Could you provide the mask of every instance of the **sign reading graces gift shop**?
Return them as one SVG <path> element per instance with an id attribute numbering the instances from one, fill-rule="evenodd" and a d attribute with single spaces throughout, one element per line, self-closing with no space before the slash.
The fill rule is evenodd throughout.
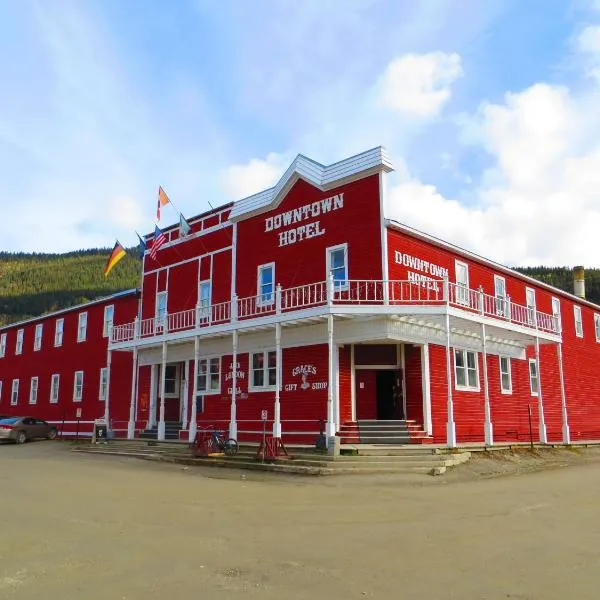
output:
<path id="1" fill-rule="evenodd" d="M 306 204 L 297 208 L 274 215 L 265 219 L 265 232 L 278 231 L 278 247 L 290 245 L 312 238 L 324 235 L 326 231 L 318 217 L 327 213 L 341 209 L 344 205 L 344 194 L 340 193 L 312 203 Z M 294 227 L 289 226 L 303 223 Z"/>

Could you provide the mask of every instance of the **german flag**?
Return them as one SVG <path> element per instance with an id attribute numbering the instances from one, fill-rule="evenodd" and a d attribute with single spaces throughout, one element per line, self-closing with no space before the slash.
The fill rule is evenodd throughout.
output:
<path id="1" fill-rule="evenodd" d="M 106 278 L 114 266 L 125 256 L 126 252 L 122 245 L 117 241 L 106 264 L 104 271 L 104 277 Z"/>

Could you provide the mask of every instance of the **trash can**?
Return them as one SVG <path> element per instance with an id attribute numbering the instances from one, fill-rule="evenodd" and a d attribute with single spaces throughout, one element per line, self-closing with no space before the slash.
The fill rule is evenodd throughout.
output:
<path id="1" fill-rule="evenodd" d="M 103 420 L 96 420 L 94 423 L 92 439 L 92 443 L 107 443 L 107 423 Z"/>

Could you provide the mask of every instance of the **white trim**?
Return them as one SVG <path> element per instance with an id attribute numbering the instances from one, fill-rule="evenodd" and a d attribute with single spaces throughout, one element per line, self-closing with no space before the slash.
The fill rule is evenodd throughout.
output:
<path id="1" fill-rule="evenodd" d="M 35 327 L 34 334 L 34 344 L 33 348 L 34 352 L 40 351 L 43 341 L 43 327 L 44 323 L 37 323 Z M 37 335 L 39 331 L 39 336 Z"/>
<path id="2" fill-rule="evenodd" d="M 0 358 L 4 357 L 6 355 L 7 337 L 7 333 L 2 333 L 0 336 Z"/>
<path id="3" fill-rule="evenodd" d="M 55 326 L 54 347 L 58 347 L 62 346 L 64 337 L 64 318 L 58 318 L 55 322 Z M 58 326 L 60 322 L 60 327 Z"/>
<path id="4" fill-rule="evenodd" d="M 213 251 L 207 252 L 199 256 L 197 255 L 192 258 L 187 259 L 172 263 L 152 269 L 144 272 L 143 275 L 144 277 L 149 275 L 156 274 L 162 271 L 167 271 L 175 267 L 186 264 L 192 262 L 198 262 L 202 258 L 206 256 L 212 256 L 216 254 L 222 253 L 232 249 L 232 246 L 227 246 Z M 161 249 L 166 247 L 166 245 L 162 245 Z"/>
<path id="5" fill-rule="evenodd" d="M 218 389 L 202 390 L 198 384 L 197 387 L 197 395 L 208 396 L 221 394 L 222 382 L 222 355 L 208 355 L 206 356 L 202 356 L 198 358 L 198 371 L 197 376 L 200 377 L 200 367 L 203 362 L 206 362 L 206 369 L 205 375 L 207 385 L 210 379 L 210 361 L 216 359 L 219 361 L 219 368 L 218 372 L 219 376 Z"/>
<path id="6" fill-rule="evenodd" d="M 459 348 L 453 347 L 454 371 L 454 386 L 456 390 L 470 392 L 480 392 L 481 388 L 480 384 L 479 363 L 479 353 L 471 349 Z M 464 362 L 464 366 L 466 381 L 465 385 L 458 385 L 457 367 L 456 356 L 457 352 L 463 353 Z M 469 371 L 468 364 L 468 354 L 473 354 L 475 357 L 475 369 L 477 380 L 477 386 L 475 387 L 469 385 L 468 380 L 468 375 Z"/>
<path id="7" fill-rule="evenodd" d="M 582 338 L 584 337 L 583 320 L 583 315 L 581 306 L 575 305 L 573 306 L 574 312 L 574 321 L 575 333 L 576 337 Z"/>
<path id="8" fill-rule="evenodd" d="M 423 409 L 423 424 L 425 432 L 429 435 L 433 434 L 432 416 L 431 397 L 430 359 L 429 348 L 429 343 L 421 344 L 421 361 L 422 383 Z"/>
<path id="9" fill-rule="evenodd" d="M 165 387 L 164 396 L 166 398 L 180 398 L 181 378 L 181 372 L 179 360 L 174 362 L 165 362 L 165 368 L 164 383 Z M 175 381 L 175 388 L 173 392 L 167 392 L 166 389 L 167 385 L 166 384 L 167 381 Z M 175 368 L 175 374 L 174 378 L 167 379 L 166 375 L 167 369 L 171 368 L 171 367 Z M 168 354 L 167 357 L 168 360 Z"/>
<path id="10" fill-rule="evenodd" d="M 77 343 L 85 342 L 87 340 L 88 312 L 84 311 L 79 313 L 78 317 L 77 332 Z M 83 335 L 81 334 L 82 326 L 82 319 L 83 317 L 85 322 L 83 326 Z"/>
<path id="11" fill-rule="evenodd" d="M 159 327 L 164 326 L 168 317 L 168 284 L 167 289 L 156 293 L 155 300 L 155 312 L 156 326 Z M 159 298 L 163 297 L 165 298 L 164 305 L 164 318 L 159 313 Z M 158 276 L 157 278 L 157 286 L 158 284 Z"/>
<path id="12" fill-rule="evenodd" d="M 528 361 L 528 370 L 530 389 L 530 395 L 536 397 L 538 396 L 538 391 L 534 391 L 532 383 L 533 380 L 531 370 L 531 364 L 535 364 L 536 377 L 535 377 L 537 385 L 537 390 L 539 390 L 539 368 L 536 359 L 530 358 Z"/>
<path id="13" fill-rule="evenodd" d="M 498 355 L 499 363 L 500 388 L 502 394 L 506 395 L 510 395 L 513 393 L 512 380 L 512 367 L 511 358 L 508 356 Z M 509 387 L 506 391 L 503 386 L 503 382 L 502 373 L 503 375 L 502 366 L 502 361 L 503 359 L 507 360 L 508 369 L 507 373 L 509 382 Z"/>
<path id="14" fill-rule="evenodd" d="M 355 378 L 356 374 L 355 365 L 355 344 L 350 344 L 351 352 L 351 421 L 354 422 L 356 421 L 356 391 Z"/>
<path id="15" fill-rule="evenodd" d="M 275 391 L 277 385 L 268 385 L 269 375 L 268 358 L 270 353 L 275 353 L 277 361 L 277 353 L 276 348 L 272 347 L 268 348 L 262 349 L 249 352 L 248 365 L 249 378 L 248 383 L 248 391 L 251 392 Z M 253 382 L 254 377 L 253 360 L 253 356 L 263 354 L 263 386 L 255 386 Z M 274 368 L 277 369 L 277 363 Z"/>
<path id="16" fill-rule="evenodd" d="M 535 325 L 535 316 L 537 308 L 536 290 L 531 287 L 525 287 L 525 303 L 528 313 L 528 321 L 530 325 Z M 531 298 L 533 303 L 528 302 Z M 529 297 L 532 295 L 532 298 Z"/>
<path id="17" fill-rule="evenodd" d="M 198 316 L 200 318 L 205 318 L 208 322 L 212 317 L 212 293 L 213 289 L 212 282 L 212 278 L 207 279 L 199 280 L 197 288 L 197 306 L 199 311 Z M 208 285 L 209 294 L 208 295 L 208 305 L 201 305 L 201 287 Z M 212 275 L 212 264 L 211 266 L 211 277 Z M 199 272 L 200 275 L 200 269 Z"/>
<path id="18" fill-rule="evenodd" d="M 15 355 L 19 355 L 22 354 L 23 350 L 24 338 L 24 330 L 25 329 L 21 328 L 17 330 L 17 333 L 15 347 Z"/>
<path id="19" fill-rule="evenodd" d="M 594 324 L 596 343 L 600 342 L 600 314 L 596 313 L 594 313 Z"/>
<path id="20" fill-rule="evenodd" d="M 2 400 L 2 396 L 3 382 L 4 381 L 0 380 L 0 403 Z"/>
<path id="21" fill-rule="evenodd" d="M 107 367 L 101 367 L 99 375 L 99 382 L 98 401 L 106 401 L 106 396 L 108 380 L 108 371 Z M 103 380 L 105 380 L 104 386 L 103 385 Z M 103 393 L 103 386 L 105 391 Z"/>
<path id="22" fill-rule="evenodd" d="M 11 406 L 17 406 L 18 404 L 19 395 L 20 381 L 18 378 L 16 378 L 12 380 L 11 394 L 10 403 Z"/>
<path id="23" fill-rule="evenodd" d="M 468 263 L 455 259 L 455 282 L 457 287 L 456 292 L 456 301 L 461 304 L 469 306 L 469 294 L 470 284 L 469 267 Z M 462 282 L 459 282 L 459 278 L 458 276 L 459 270 L 459 266 L 464 267 L 465 271 L 466 279 L 466 288 L 464 287 Z"/>
<path id="24" fill-rule="evenodd" d="M 329 281 L 329 278 L 332 271 L 331 260 L 331 254 L 339 250 L 344 250 L 344 277 L 342 280 L 344 283 L 340 285 L 336 285 L 336 280 L 333 281 L 335 291 L 343 291 L 348 289 L 349 285 L 348 281 L 349 279 L 349 267 L 348 244 L 347 242 L 333 246 L 326 247 L 326 280 Z"/>
<path id="25" fill-rule="evenodd" d="M 103 337 L 110 337 L 110 333 L 114 322 L 114 304 L 109 304 L 104 307 L 103 318 Z M 112 310 L 111 318 L 107 320 L 107 312 L 109 312 L 109 308 L 111 312 Z"/>
<path id="26" fill-rule="evenodd" d="M 54 372 L 51 376 L 50 394 L 49 401 L 50 404 L 56 404 L 59 402 L 60 382 L 60 374 Z M 53 385 L 56 380 L 56 387 Z M 56 394 L 53 393 L 56 392 Z"/>
<path id="27" fill-rule="evenodd" d="M 552 316 L 557 317 L 559 328 L 559 332 L 562 332 L 562 322 L 561 305 L 560 298 L 555 296 L 551 296 Z M 558 305 L 556 308 L 556 304 Z"/>
<path id="28" fill-rule="evenodd" d="M 233 222 L 233 228 L 231 252 L 231 296 L 232 300 L 235 297 L 237 288 L 236 286 L 237 268 L 237 222 Z"/>
<path id="29" fill-rule="evenodd" d="M 384 214 L 386 201 L 388 192 L 387 187 L 387 181 L 384 172 L 379 172 L 379 198 L 380 218 L 381 240 L 382 262 L 382 280 L 389 281 L 389 268 L 388 245 L 388 235 L 387 228 L 385 224 L 385 218 Z M 385 291 L 387 295 L 388 291 L 386 287 Z"/>
<path id="30" fill-rule="evenodd" d="M 257 266 L 257 287 L 256 302 L 257 306 L 272 306 L 275 302 L 276 284 L 275 261 L 266 263 Z M 262 273 L 270 269 L 272 272 L 272 279 L 271 283 L 272 289 L 270 293 L 270 298 L 266 300 L 263 300 L 263 295 Z"/>
<path id="31" fill-rule="evenodd" d="M 37 404 L 38 388 L 39 383 L 39 379 L 38 376 L 34 376 L 30 378 L 30 383 L 29 404 L 32 405 Z M 34 380 L 35 382 L 35 388 L 34 387 Z M 34 393 L 33 395 L 34 390 L 35 389 L 35 396 Z"/>
<path id="32" fill-rule="evenodd" d="M 78 403 L 82 401 L 83 397 L 84 375 L 84 370 L 79 370 L 74 372 L 73 387 L 73 401 Z M 78 380 L 79 376 L 81 380 L 79 385 Z"/>

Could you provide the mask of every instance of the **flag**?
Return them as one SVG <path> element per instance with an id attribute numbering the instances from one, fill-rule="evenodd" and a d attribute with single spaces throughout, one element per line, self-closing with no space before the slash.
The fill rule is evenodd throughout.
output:
<path id="1" fill-rule="evenodd" d="M 158 226 L 155 226 L 155 229 L 153 243 L 149 254 L 152 259 L 156 261 L 157 252 L 160 247 L 167 242 L 167 239 L 163 232 L 160 230 Z"/>
<path id="2" fill-rule="evenodd" d="M 180 220 L 179 227 L 180 237 L 184 237 L 188 235 L 190 232 L 191 227 L 187 221 L 181 213 L 180 214 Z"/>
<path id="3" fill-rule="evenodd" d="M 104 271 L 104 277 L 106 278 L 114 266 L 125 256 L 126 252 L 122 245 L 117 241 L 106 264 Z"/>
<path id="4" fill-rule="evenodd" d="M 138 249 L 140 259 L 143 260 L 147 246 L 145 241 L 136 231 L 136 235 L 137 235 L 139 240 Z"/>
<path id="5" fill-rule="evenodd" d="M 170 203 L 170 200 L 166 194 L 161 186 L 159 186 L 158 196 L 157 211 L 157 221 L 160 221 L 160 213 L 161 207 L 165 206 L 166 204 Z"/>

